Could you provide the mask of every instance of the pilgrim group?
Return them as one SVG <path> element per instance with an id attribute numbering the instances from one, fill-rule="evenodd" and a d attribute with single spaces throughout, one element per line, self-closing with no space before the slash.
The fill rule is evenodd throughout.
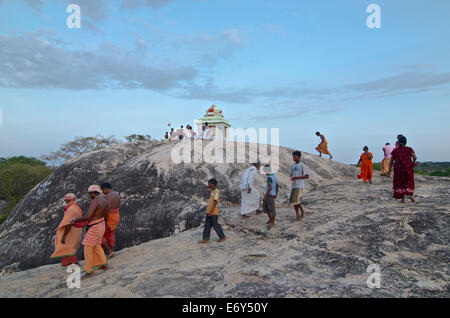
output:
<path id="1" fill-rule="evenodd" d="M 189 124 L 185 127 L 182 125 L 176 130 L 173 128 L 171 128 L 170 132 L 166 132 L 164 138 L 165 141 L 180 141 L 184 139 L 196 139 L 208 141 L 214 140 L 214 135 L 213 131 L 209 125 L 207 121 L 202 125 L 202 129 L 197 134 Z M 170 122 L 168 126 L 171 126 Z"/>
<path id="2" fill-rule="evenodd" d="M 114 257 L 114 250 L 116 246 L 115 232 L 120 220 L 120 196 L 107 181 L 100 186 L 94 184 L 87 189 L 92 202 L 88 211 L 85 215 L 77 203 L 75 194 L 69 193 L 64 196 L 65 205 L 63 219 L 56 230 L 55 241 L 55 250 L 51 258 L 60 260 L 63 267 L 73 264 L 79 264 L 76 254 L 80 244 L 84 245 L 85 273 L 83 279 L 88 278 L 96 268 L 108 271 L 107 259 Z M 267 225 L 268 231 L 275 226 L 276 213 L 275 202 L 277 198 L 279 189 L 277 178 L 268 164 L 263 167 L 263 172 L 267 176 L 265 193 L 262 199 L 262 210 L 260 196 L 255 186 L 255 176 L 261 168 L 261 162 L 256 162 L 245 170 L 241 178 L 240 188 L 241 194 L 241 219 L 247 219 L 253 214 L 258 215 L 265 213 L 268 217 Z M 417 158 L 412 148 L 406 146 L 408 141 L 405 136 L 399 134 L 394 148 L 388 142 L 383 148 L 384 158 L 382 164 L 381 176 L 390 177 L 394 169 L 393 188 L 393 196 L 404 204 L 406 196 L 414 203 L 414 169 Z M 300 201 L 306 181 L 309 177 L 306 166 L 301 160 L 302 154 L 299 150 L 292 153 L 293 162 L 289 172 L 291 184 L 289 202 L 294 208 L 296 216 L 294 222 L 301 221 L 306 214 Z M 226 237 L 218 220 L 220 193 L 217 180 L 213 178 L 207 181 L 208 202 L 202 240 L 198 243 L 203 244 L 209 243 L 211 230 L 213 227 L 219 238 L 218 243 L 226 242 Z M 357 164 L 361 168 L 361 172 L 357 177 L 367 183 L 372 184 L 373 173 L 372 154 L 366 145 Z M 171 134 L 170 139 L 180 140 L 185 136 L 207 140 L 212 140 L 210 128 L 206 122 L 198 136 L 192 132 L 192 128 L 188 125 L 182 135 Z M 322 140 L 316 149 L 320 156 L 327 155 L 332 159 L 325 136 L 319 132 L 315 133 Z M 83 228 L 87 228 L 83 239 Z"/>

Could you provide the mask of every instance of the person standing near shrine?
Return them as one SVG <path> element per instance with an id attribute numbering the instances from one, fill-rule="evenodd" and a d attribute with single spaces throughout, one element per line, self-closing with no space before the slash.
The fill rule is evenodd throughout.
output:
<path id="1" fill-rule="evenodd" d="M 191 133 L 189 129 L 189 125 L 186 125 L 185 129 L 184 127 L 183 130 L 183 134 L 185 138 L 190 139 L 191 137 Z M 181 127 L 183 127 L 182 125 Z"/>
<path id="2" fill-rule="evenodd" d="M 188 129 L 190 138 L 192 139 L 196 139 L 196 134 L 192 127 L 193 126 L 188 125 Z"/>
<path id="3" fill-rule="evenodd" d="M 202 129 L 199 133 L 197 137 L 198 139 L 203 140 L 204 140 L 206 127 L 203 124 L 202 126 L 201 130 Z"/>
<path id="4" fill-rule="evenodd" d="M 181 124 L 180 128 L 175 131 L 174 136 L 175 134 L 175 138 L 176 142 L 178 139 L 179 141 L 183 140 L 184 136 L 184 126 L 182 125 Z"/>
<path id="5" fill-rule="evenodd" d="M 212 130 L 209 126 L 208 122 L 205 122 L 205 126 L 204 124 L 205 130 L 203 132 L 203 140 L 212 140 L 213 138 L 212 134 Z"/>

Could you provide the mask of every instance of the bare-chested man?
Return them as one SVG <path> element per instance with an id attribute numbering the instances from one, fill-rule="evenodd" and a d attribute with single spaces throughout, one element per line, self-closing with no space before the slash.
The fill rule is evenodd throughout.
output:
<path id="1" fill-rule="evenodd" d="M 120 206 L 121 202 L 120 197 L 118 193 L 112 190 L 112 186 L 108 183 L 104 183 L 101 187 L 102 190 L 105 195 L 108 202 L 108 212 L 105 218 L 106 226 L 102 241 L 102 246 L 104 250 L 108 253 L 108 258 L 114 257 L 114 249 L 116 244 L 115 235 L 115 231 L 119 223 L 120 219 Z"/>
<path id="2" fill-rule="evenodd" d="M 82 243 L 84 246 L 85 268 L 85 274 L 82 279 L 89 277 L 92 273 L 94 267 L 99 267 L 104 270 L 109 269 L 104 252 L 101 245 L 103 236 L 105 229 L 105 217 L 108 212 L 108 202 L 105 198 L 101 196 L 101 190 L 98 185 L 94 185 L 87 189 L 92 200 L 88 213 L 80 218 L 75 218 L 72 220 L 72 224 L 84 221 L 89 221 L 86 234 Z"/>

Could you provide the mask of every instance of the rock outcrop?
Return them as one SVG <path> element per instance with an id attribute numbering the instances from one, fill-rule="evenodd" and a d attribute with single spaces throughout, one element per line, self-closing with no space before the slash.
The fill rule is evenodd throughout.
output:
<path id="1" fill-rule="evenodd" d="M 206 245 L 196 244 L 201 238 L 202 227 L 195 228 L 164 238 L 155 240 L 122 250 L 109 262 L 112 268 L 106 272 L 98 270 L 93 277 L 81 282 L 81 289 L 68 289 L 66 283 L 69 274 L 58 265 L 49 265 L 25 271 L 0 276 L 0 297 L 224 297 L 450 297 L 448 260 L 449 252 L 449 178 L 417 177 L 416 203 L 402 204 L 392 198 L 392 181 L 376 177 L 372 186 L 365 185 L 354 177 L 340 177 L 321 181 L 302 198 L 307 215 L 300 223 L 293 223 L 294 209 L 283 206 L 284 199 L 277 200 L 277 224 L 270 232 L 265 228 L 267 217 L 263 215 L 240 220 L 238 206 L 221 207 L 220 219 L 228 239 L 225 243 L 217 243 L 213 232 L 211 242 Z M 366 284 L 371 274 L 367 270 L 372 263 L 380 269 L 380 288 L 371 288 Z M 322 160 L 306 156 L 313 162 L 320 164 Z"/>
<path id="2" fill-rule="evenodd" d="M 83 155 L 64 164 L 31 191 L 14 209 L 0 230 L 0 268 L 12 270 L 27 269 L 53 263 L 49 258 L 52 252 L 54 232 L 62 217 L 63 195 L 69 192 L 75 193 L 82 208 L 86 213 L 90 200 L 87 193 L 89 185 L 109 181 L 122 197 L 121 222 L 117 230 L 117 246 L 118 250 L 153 240 L 166 237 L 200 225 L 206 200 L 205 182 L 213 176 L 218 180 L 221 193 L 221 204 L 240 204 L 239 186 L 241 174 L 249 165 L 245 163 L 217 164 L 211 163 L 183 163 L 175 164 L 171 159 L 172 148 L 179 143 L 145 142 L 143 143 L 127 143 Z M 308 167 L 312 178 L 308 182 L 307 191 L 316 189 L 324 181 L 356 175 L 356 168 L 305 153 L 303 160 Z M 280 170 L 277 174 L 281 188 L 279 202 L 287 202 L 290 187 L 288 175 L 292 159 L 292 149 L 279 147 Z M 258 175 L 257 180 L 262 192 L 265 180 L 264 175 Z M 82 259 L 82 248 L 79 252 Z M 205 142 L 203 148 L 209 144 Z"/>

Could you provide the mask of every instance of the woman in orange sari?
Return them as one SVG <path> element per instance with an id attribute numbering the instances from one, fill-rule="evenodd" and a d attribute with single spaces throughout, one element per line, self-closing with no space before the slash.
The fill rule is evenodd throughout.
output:
<path id="1" fill-rule="evenodd" d="M 361 156 L 357 164 L 358 167 L 361 163 L 361 174 L 357 176 L 359 180 L 360 179 L 362 179 L 366 184 L 368 180 L 370 184 L 372 184 L 373 170 L 373 163 L 372 165 L 373 154 L 369 152 L 369 150 L 368 146 L 363 147 L 364 152 Z"/>
<path id="2" fill-rule="evenodd" d="M 64 216 L 56 231 L 55 242 L 55 250 L 50 258 L 54 259 L 61 258 L 61 266 L 68 266 L 72 264 L 78 264 L 78 260 L 76 256 L 76 253 L 81 241 L 82 235 L 82 229 L 71 226 L 71 220 L 74 218 L 78 218 L 83 215 L 82 210 L 76 203 L 74 194 L 71 193 L 64 196 L 66 204 L 64 208 Z"/>
<path id="3" fill-rule="evenodd" d="M 325 154 L 330 156 L 330 161 L 333 157 L 329 151 L 328 148 L 328 143 L 324 135 L 323 136 L 320 132 L 316 132 L 316 136 L 320 137 L 321 138 L 321 142 L 316 149 L 319 153 L 319 156 L 322 157 L 322 154 Z"/>

